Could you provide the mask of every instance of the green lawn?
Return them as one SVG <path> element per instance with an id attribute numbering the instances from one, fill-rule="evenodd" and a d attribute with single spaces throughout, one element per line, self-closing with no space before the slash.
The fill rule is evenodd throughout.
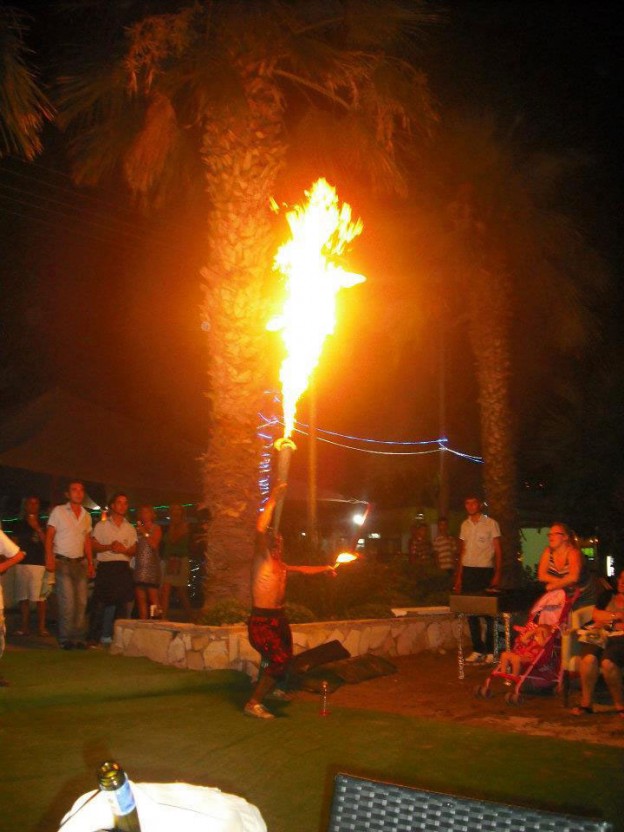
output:
<path id="1" fill-rule="evenodd" d="M 96 764 L 109 757 L 119 760 L 134 780 L 152 782 L 182 781 L 213 786 L 241 795 L 259 807 L 271 832 L 319 832 L 324 829 L 333 773 L 339 770 L 446 791 L 570 812 L 603 816 L 624 832 L 624 791 L 621 787 L 624 753 L 622 749 L 495 732 L 457 723 L 437 722 L 370 711 L 334 709 L 328 719 L 319 717 L 317 703 L 299 702 L 281 707 L 282 718 L 271 722 L 251 720 L 240 715 L 250 684 L 244 676 L 229 672 L 197 673 L 164 667 L 145 660 L 114 657 L 99 652 L 69 653 L 50 651 L 7 652 L 2 660 L 2 672 L 11 682 L 10 688 L 0 690 L 0 743 L 2 766 L 0 781 L 0 831 L 56 832 L 60 818 L 78 795 L 94 787 Z"/>

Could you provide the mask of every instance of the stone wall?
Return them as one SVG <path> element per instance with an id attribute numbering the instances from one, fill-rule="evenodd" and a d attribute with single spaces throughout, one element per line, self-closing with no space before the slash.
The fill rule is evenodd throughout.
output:
<path id="1" fill-rule="evenodd" d="M 255 677 L 258 671 L 259 655 L 249 644 L 245 625 L 213 627 L 162 621 L 124 620 L 115 622 L 115 633 L 111 653 L 128 656 L 142 656 L 161 663 L 192 670 L 234 669 Z M 339 640 L 352 656 L 369 653 L 391 657 L 418 653 L 427 650 L 439 652 L 455 648 L 458 623 L 451 614 L 447 606 L 412 610 L 401 618 L 373 620 L 347 620 L 292 625 L 295 654 L 335 639 Z"/>

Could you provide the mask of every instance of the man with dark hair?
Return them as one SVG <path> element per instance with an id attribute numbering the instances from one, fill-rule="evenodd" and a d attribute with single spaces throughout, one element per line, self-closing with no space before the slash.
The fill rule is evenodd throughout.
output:
<path id="1" fill-rule="evenodd" d="M 48 520 L 45 543 L 47 571 L 56 573 L 56 589 L 58 609 L 58 640 L 62 649 L 85 648 L 86 624 L 85 614 L 87 602 L 88 579 L 94 575 L 90 534 L 92 526 L 91 517 L 82 506 L 85 495 L 84 484 L 79 480 L 71 480 L 68 486 L 68 503 L 53 509 Z"/>
<path id="2" fill-rule="evenodd" d="M 450 587 L 457 568 L 457 563 L 458 543 L 457 539 L 449 534 L 448 521 L 446 517 L 439 517 L 437 524 L 437 534 L 433 541 L 433 548 L 435 555 L 438 568 L 446 573 L 449 577 L 449 582 L 448 586 Z"/>
<path id="3" fill-rule="evenodd" d="M 468 517 L 462 524 L 460 532 L 460 546 L 458 571 L 454 587 L 455 591 L 470 594 L 497 590 L 500 583 L 502 564 L 501 534 L 499 526 L 496 521 L 482 513 L 483 504 L 479 497 L 473 494 L 466 497 L 464 504 Z M 466 660 L 468 663 L 493 662 L 494 621 L 491 616 L 484 617 L 486 626 L 486 637 L 484 642 L 481 632 L 481 616 L 468 616 L 468 620 L 473 650 Z"/>
<path id="4" fill-rule="evenodd" d="M 109 505 L 110 510 L 108 518 L 97 523 L 93 533 L 92 544 L 97 557 L 96 577 L 92 601 L 91 619 L 88 643 L 92 646 L 112 644 L 114 618 L 129 616 L 134 597 L 134 583 L 129 561 L 134 557 L 138 538 L 135 528 L 127 521 L 125 516 L 128 510 L 128 497 L 122 493 L 116 493 L 111 497 Z"/>
<path id="5" fill-rule="evenodd" d="M 262 719 L 271 719 L 275 716 L 263 706 L 262 700 L 270 694 L 282 699 L 289 698 L 282 688 L 276 686 L 285 678 L 292 656 L 292 637 L 290 627 L 284 611 L 284 600 L 288 572 L 297 572 L 308 575 L 327 573 L 335 574 L 334 568 L 328 565 L 316 566 L 295 566 L 286 564 L 282 558 L 282 540 L 280 535 L 270 536 L 268 530 L 277 502 L 282 499 L 286 488 L 286 483 L 277 483 L 257 521 L 255 551 L 252 568 L 252 597 L 253 605 L 248 625 L 249 642 L 261 655 L 265 667 L 244 709 L 246 715 Z"/>

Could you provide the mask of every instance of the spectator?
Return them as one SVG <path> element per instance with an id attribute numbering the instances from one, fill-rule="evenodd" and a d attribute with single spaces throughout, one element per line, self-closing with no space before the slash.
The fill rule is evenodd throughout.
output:
<path id="1" fill-rule="evenodd" d="M 571 712 L 575 717 L 593 713 L 593 697 L 596 683 L 601 672 L 613 699 L 617 714 L 624 719 L 624 697 L 622 681 L 622 670 L 624 666 L 624 569 L 618 574 L 616 590 L 604 591 L 597 600 L 593 613 L 593 627 L 586 628 L 597 630 L 600 638 L 593 643 L 582 643 L 581 648 L 581 701 Z"/>
<path id="2" fill-rule="evenodd" d="M 48 521 L 45 544 L 47 571 L 56 573 L 56 589 L 58 608 L 58 633 L 59 645 L 64 649 L 85 649 L 87 591 L 88 579 L 94 576 L 94 569 L 90 536 L 92 525 L 91 518 L 82 505 L 85 494 L 84 484 L 79 479 L 69 482 L 68 493 L 69 503 L 53 508 Z"/>
<path id="3" fill-rule="evenodd" d="M 148 605 L 159 611 L 160 566 L 159 550 L 162 534 L 162 530 L 156 522 L 156 514 L 154 508 L 149 505 L 143 505 L 139 508 L 137 526 L 138 541 L 137 543 L 134 569 L 135 599 L 140 619 L 148 619 Z"/>
<path id="4" fill-rule="evenodd" d="M 538 580 L 544 583 L 546 591 L 563 588 L 568 596 L 578 591 L 580 593 L 574 604 L 574 608 L 585 606 L 594 602 L 595 598 L 587 561 L 576 544 L 574 536 L 570 529 L 563 523 L 554 523 L 551 527 L 548 534 L 548 545 L 541 555 L 538 567 Z"/>
<path id="5" fill-rule="evenodd" d="M 412 533 L 409 546 L 409 562 L 415 566 L 433 563 L 433 550 L 430 540 L 428 527 L 424 524 L 420 524 L 412 528 Z"/>
<path id="6" fill-rule="evenodd" d="M 24 552 L 0 530 L 0 577 L 13 566 L 18 564 L 24 559 Z M 3 595 L 1 580 L 0 583 L 0 659 L 4 653 L 6 629 L 5 624 Z M 0 677 L 0 687 L 4 687 L 8 686 L 8 682 L 2 677 Z"/>
<path id="7" fill-rule="evenodd" d="M 433 546 L 438 568 L 447 573 L 450 585 L 457 569 L 458 545 L 457 539 L 449 534 L 448 527 L 448 520 L 444 517 L 439 517 L 437 525 L 438 533 L 433 542 Z"/>
<path id="8" fill-rule="evenodd" d="M 128 508 L 128 497 L 120 492 L 112 496 L 110 502 L 110 510 L 107 520 L 98 522 L 93 533 L 93 548 L 97 555 L 97 568 L 92 603 L 89 642 L 91 646 L 112 644 L 114 618 L 129 616 L 134 598 L 134 584 L 130 561 L 136 554 L 137 536 L 136 530 L 125 518 Z"/>
<path id="9" fill-rule="evenodd" d="M 192 619 L 192 612 L 188 589 L 190 570 L 190 552 L 191 538 L 184 508 L 181 504 L 171 504 L 170 509 L 170 524 L 163 536 L 162 553 L 164 564 L 164 572 L 161 593 L 161 604 L 163 617 L 168 618 L 171 590 L 175 590 L 182 604 L 187 621 Z"/>
<path id="10" fill-rule="evenodd" d="M 16 568 L 15 576 L 16 588 L 16 598 L 20 606 L 21 618 L 21 627 L 16 634 L 21 636 L 30 634 L 30 607 L 32 602 L 36 605 L 39 636 L 49 636 L 46 626 L 46 601 L 42 591 L 46 572 L 45 567 L 45 532 L 39 518 L 40 502 L 39 497 L 31 496 L 24 500 L 24 517 L 16 522 L 13 529 L 15 539 L 19 547 L 25 554 L 25 558 Z"/>
<path id="11" fill-rule="evenodd" d="M 458 571 L 454 587 L 455 591 L 470 594 L 497 590 L 500 583 L 502 563 L 502 552 L 500 538 L 500 529 L 496 521 L 482 513 L 483 503 L 477 495 L 469 495 L 465 500 L 465 507 L 468 517 L 462 524 L 460 532 L 460 546 Z M 468 620 L 473 651 L 466 659 L 466 663 L 493 662 L 494 623 L 491 616 L 485 616 L 486 635 L 484 640 L 481 631 L 481 616 L 468 616 Z"/>

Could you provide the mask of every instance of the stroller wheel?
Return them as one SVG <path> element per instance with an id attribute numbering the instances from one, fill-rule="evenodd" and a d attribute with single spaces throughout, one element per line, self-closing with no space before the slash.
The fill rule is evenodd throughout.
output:
<path id="1" fill-rule="evenodd" d="M 521 694 L 515 691 L 509 691 L 505 696 L 505 700 L 507 704 L 512 705 L 519 705 L 523 703 L 523 698 Z"/>
<path id="2" fill-rule="evenodd" d="M 481 698 L 486 699 L 491 698 L 492 694 L 491 688 L 486 685 L 477 685 L 473 691 L 475 698 Z"/>

